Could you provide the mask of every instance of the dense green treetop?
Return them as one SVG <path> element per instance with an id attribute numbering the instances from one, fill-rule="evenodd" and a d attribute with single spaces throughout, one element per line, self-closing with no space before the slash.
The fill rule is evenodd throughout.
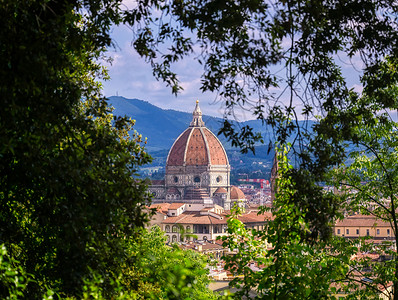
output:
<path id="1" fill-rule="evenodd" d="M 108 277 L 120 273 L 120 263 L 130 259 L 126 254 L 126 245 L 122 238 L 134 234 L 136 228 L 142 226 L 147 218 L 141 207 L 148 201 L 144 183 L 132 177 L 138 166 L 149 161 L 149 157 L 142 148 L 140 135 L 128 137 L 133 122 L 123 118 L 113 118 L 105 101 L 101 96 L 97 78 L 105 75 L 97 61 L 110 41 L 108 34 L 109 26 L 116 16 L 118 1 L 0 1 L 0 17 L 3 21 L 0 31 L 0 97 L 1 101 L 0 122 L 0 240 L 22 264 L 27 273 L 33 274 L 36 280 L 29 283 L 26 297 L 32 299 L 42 294 L 42 285 L 47 284 L 62 296 L 73 295 L 79 292 L 85 279 L 94 271 L 104 278 L 105 284 L 109 283 Z"/>

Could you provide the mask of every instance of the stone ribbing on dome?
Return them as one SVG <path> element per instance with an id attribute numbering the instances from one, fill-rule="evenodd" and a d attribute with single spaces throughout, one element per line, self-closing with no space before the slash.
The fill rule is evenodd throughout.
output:
<path id="1" fill-rule="evenodd" d="M 193 128 L 189 140 L 186 150 L 185 155 L 185 159 L 186 165 L 209 165 L 208 153 L 204 136 L 202 132 L 199 128 Z"/>
<path id="2" fill-rule="evenodd" d="M 169 153 L 167 160 L 167 165 L 174 166 L 180 166 L 184 164 L 186 145 L 191 132 L 191 128 L 189 128 L 183 132 L 177 139 L 174 143 Z"/>
<path id="3" fill-rule="evenodd" d="M 206 138 L 208 145 L 210 154 L 211 164 L 214 165 L 227 165 L 228 161 L 224 148 L 221 143 L 211 131 L 206 128 L 204 130 L 204 134 Z"/>
<path id="4" fill-rule="evenodd" d="M 205 127 L 189 127 L 177 138 L 170 151 L 167 160 L 167 166 L 196 166 L 219 165 L 228 165 L 228 159 L 225 151 L 221 143 L 213 133 Z"/>

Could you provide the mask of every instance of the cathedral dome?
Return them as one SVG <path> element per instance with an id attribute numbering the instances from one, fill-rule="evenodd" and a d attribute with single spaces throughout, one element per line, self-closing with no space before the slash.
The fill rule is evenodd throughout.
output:
<path id="1" fill-rule="evenodd" d="M 243 200 L 245 199 L 245 195 L 242 190 L 235 186 L 231 186 L 230 199 L 233 200 Z"/>
<path id="2" fill-rule="evenodd" d="M 202 114 L 199 107 L 198 101 L 197 100 L 195 109 L 193 113 L 193 120 L 190 125 L 176 140 L 170 150 L 167 160 L 166 166 L 197 166 L 220 165 L 228 165 L 228 159 L 224 148 L 219 140 L 211 131 L 206 128 L 202 119 Z"/>
<path id="3" fill-rule="evenodd" d="M 227 194 L 227 190 L 225 188 L 221 187 L 217 188 L 217 190 L 213 193 L 216 194 Z"/>

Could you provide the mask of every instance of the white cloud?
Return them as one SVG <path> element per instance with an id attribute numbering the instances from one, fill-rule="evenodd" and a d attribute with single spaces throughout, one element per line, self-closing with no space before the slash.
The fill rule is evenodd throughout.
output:
<path id="1" fill-rule="evenodd" d="M 360 94 L 361 94 L 363 90 L 363 86 L 359 84 L 354 84 L 354 85 L 350 87 L 356 92 Z"/>

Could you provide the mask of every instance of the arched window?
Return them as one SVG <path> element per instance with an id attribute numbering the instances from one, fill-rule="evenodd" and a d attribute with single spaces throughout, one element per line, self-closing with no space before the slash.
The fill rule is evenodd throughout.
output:
<path id="1" fill-rule="evenodd" d="M 197 176 L 194 178 L 194 182 L 199 183 L 200 182 L 200 178 L 201 177 Z"/>
<path id="2" fill-rule="evenodd" d="M 177 225 L 173 225 L 172 230 L 173 234 L 174 233 L 178 232 L 178 226 Z"/>
<path id="3" fill-rule="evenodd" d="M 172 241 L 173 243 L 177 242 L 177 236 L 175 235 L 172 236 Z"/>
<path id="4" fill-rule="evenodd" d="M 187 226 L 186 227 L 186 231 L 187 233 L 191 233 L 191 229 L 189 225 Z"/>
<path id="5" fill-rule="evenodd" d="M 165 232 L 168 233 L 170 232 L 170 227 L 171 226 L 167 225 L 165 227 Z"/>
<path id="6" fill-rule="evenodd" d="M 177 183 L 178 181 L 178 177 L 176 175 L 174 178 L 174 182 Z"/>

